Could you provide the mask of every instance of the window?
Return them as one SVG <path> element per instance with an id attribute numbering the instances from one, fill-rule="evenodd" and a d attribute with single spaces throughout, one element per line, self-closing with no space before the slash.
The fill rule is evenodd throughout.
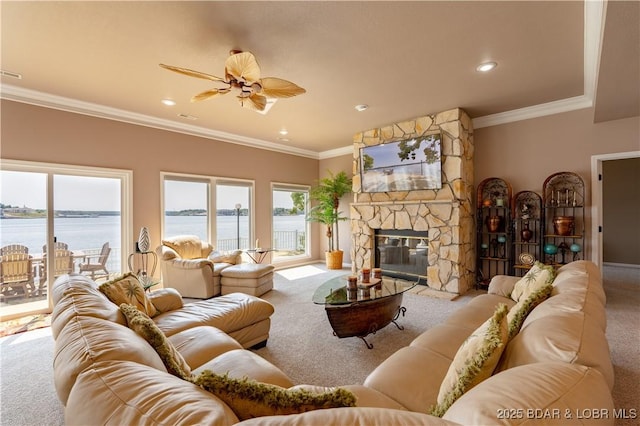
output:
<path id="1" fill-rule="evenodd" d="M 164 212 L 163 237 L 188 234 L 197 236 L 204 241 L 210 241 L 217 250 L 225 251 L 250 248 L 253 235 L 253 182 L 249 181 L 203 176 L 163 173 L 163 205 Z"/>
<path id="2" fill-rule="evenodd" d="M 164 236 L 187 235 L 197 235 L 201 240 L 209 241 L 209 182 L 205 181 L 178 179 L 166 177 L 164 181 Z"/>
<path id="3" fill-rule="evenodd" d="M 3 317 L 12 317 L 41 312 L 48 312 L 52 308 L 49 288 L 57 276 L 72 272 L 84 273 L 81 265 L 96 257 L 106 243 L 111 250 L 105 262 L 105 269 L 91 275 L 97 281 L 121 272 L 127 253 L 123 253 L 122 241 L 131 241 L 131 189 L 132 175 L 131 171 L 42 163 L 2 160 L 0 176 L 0 247 L 3 253 L 9 250 L 23 250 L 28 267 L 23 267 L 21 258 L 10 256 L 0 258 L 2 274 L 19 271 L 24 272 L 17 281 L 15 276 L 8 278 L 0 277 L 2 283 L 0 301 Z M 47 256 L 53 252 L 56 256 Z M 55 262 L 46 261 L 55 258 Z"/>
<path id="4" fill-rule="evenodd" d="M 295 257 L 309 256 L 309 227 L 306 218 L 309 196 L 309 187 L 305 186 L 281 184 L 272 184 L 272 213 L 273 247 L 277 249 L 273 255 L 273 262 L 289 260 Z"/>
<path id="5" fill-rule="evenodd" d="M 219 250 L 247 249 L 251 248 L 250 240 L 252 236 L 250 219 L 251 217 L 251 187 L 247 186 L 246 183 L 230 181 L 219 181 L 216 185 L 216 248 Z"/>

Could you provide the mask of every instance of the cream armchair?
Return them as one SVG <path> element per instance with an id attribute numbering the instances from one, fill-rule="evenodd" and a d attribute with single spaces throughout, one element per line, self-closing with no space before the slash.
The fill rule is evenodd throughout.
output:
<path id="1" fill-rule="evenodd" d="M 232 254 L 222 255 L 214 251 L 210 243 L 200 240 L 197 236 L 189 235 L 181 235 L 162 240 L 162 245 L 156 249 L 160 261 L 162 277 L 164 287 L 170 287 L 176 289 L 183 297 L 198 298 L 209 298 L 220 294 L 220 273 L 224 268 L 237 263 L 241 263 L 241 252 L 236 252 Z"/>

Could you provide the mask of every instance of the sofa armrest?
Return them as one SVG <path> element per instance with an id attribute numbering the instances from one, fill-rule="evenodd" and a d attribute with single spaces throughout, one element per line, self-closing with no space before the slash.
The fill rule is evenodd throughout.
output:
<path id="1" fill-rule="evenodd" d="M 201 269 L 209 266 L 213 272 L 213 262 L 208 259 L 174 259 L 167 262 L 171 267 L 179 269 Z"/>
<path id="2" fill-rule="evenodd" d="M 183 301 L 180 293 L 176 290 L 172 288 L 164 288 L 150 293 L 149 292 L 148 297 L 157 310 L 163 313 L 183 308 Z"/>
<path id="3" fill-rule="evenodd" d="M 495 275 L 491 280 L 489 284 L 488 293 L 498 295 L 509 298 L 511 297 L 511 294 L 515 285 L 520 279 L 520 277 L 509 276 L 505 275 Z"/>
<path id="4" fill-rule="evenodd" d="M 158 256 L 161 260 L 166 261 L 172 260 L 180 257 L 176 251 L 169 247 L 164 245 L 160 245 L 156 250 L 156 252 Z"/>

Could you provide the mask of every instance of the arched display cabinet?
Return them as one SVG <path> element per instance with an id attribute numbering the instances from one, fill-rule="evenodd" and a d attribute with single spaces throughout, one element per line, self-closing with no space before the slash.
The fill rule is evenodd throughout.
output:
<path id="1" fill-rule="evenodd" d="M 544 220 L 543 250 L 544 262 L 555 266 L 560 266 L 575 260 L 584 259 L 585 225 L 585 187 L 583 179 L 574 172 L 559 172 L 549 176 L 545 181 L 543 186 Z"/>
<path id="2" fill-rule="evenodd" d="M 496 275 L 510 275 L 512 271 L 512 252 L 511 217 L 510 208 L 512 192 L 511 185 L 502 179 L 493 177 L 484 180 L 477 186 L 477 244 L 476 248 L 477 258 L 476 268 L 477 272 L 477 287 L 487 287 L 492 277 Z"/>

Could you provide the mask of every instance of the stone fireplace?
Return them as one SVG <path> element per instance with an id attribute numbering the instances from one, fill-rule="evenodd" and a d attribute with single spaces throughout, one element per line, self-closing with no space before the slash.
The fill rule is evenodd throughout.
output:
<path id="1" fill-rule="evenodd" d="M 352 236 L 351 254 L 353 271 L 375 267 L 376 257 L 375 244 L 376 232 L 406 230 L 425 232 L 428 237 L 426 241 L 426 260 L 421 263 L 426 269 L 418 276 L 423 277 L 426 285 L 435 290 L 458 294 L 462 294 L 473 287 L 475 273 L 474 224 L 472 204 L 473 186 L 473 140 L 471 120 L 462 109 L 453 109 L 447 111 L 359 133 L 354 136 L 353 187 L 354 201 L 350 206 L 350 221 Z M 360 148 L 373 145 L 437 133 L 442 133 L 441 159 L 442 163 L 442 188 L 430 190 L 365 193 L 361 191 L 360 170 Z"/>

